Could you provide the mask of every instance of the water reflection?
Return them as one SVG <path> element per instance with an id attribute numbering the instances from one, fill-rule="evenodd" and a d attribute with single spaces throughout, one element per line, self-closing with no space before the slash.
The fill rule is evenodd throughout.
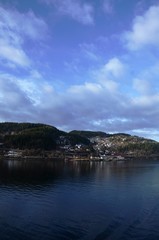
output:
<path id="1" fill-rule="evenodd" d="M 100 162 L 79 162 L 71 162 L 43 160 L 34 160 L 30 159 L 24 160 L 0 160 L 0 225 L 1 239 L 5 240 L 9 239 L 16 240 L 36 240 L 43 239 L 47 240 L 70 239 L 92 240 L 119 239 L 159 239 L 159 231 L 157 227 L 159 219 L 159 206 L 158 202 L 159 196 L 159 180 L 158 176 L 159 166 L 159 161 L 150 161 Z"/>
<path id="2" fill-rule="evenodd" d="M 22 184 L 26 182 L 33 185 L 38 184 L 44 185 L 50 182 L 50 183 L 59 180 L 69 179 L 74 181 L 85 177 L 93 177 L 94 180 L 99 181 L 104 180 L 108 180 L 113 177 L 120 179 L 126 178 L 128 176 L 140 174 L 145 171 L 155 167 L 154 163 L 149 161 L 144 162 L 136 161 L 105 162 L 81 161 L 74 161 L 66 162 L 62 161 L 40 160 L 27 159 L 15 160 L 0 160 L 0 184 Z"/>
<path id="3" fill-rule="evenodd" d="M 61 171 L 63 167 L 63 162 L 59 161 L 59 162 L 44 161 L 34 160 L 28 159 L 30 160 L 25 160 L 21 159 L 23 160 L 1 160 L 0 163 L 0 184 L 24 185 L 25 183 L 35 186 L 33 185 L 39 184 L 42 186 L 46 184 L 51 181 L 52 182 L 61 175 Z"/>

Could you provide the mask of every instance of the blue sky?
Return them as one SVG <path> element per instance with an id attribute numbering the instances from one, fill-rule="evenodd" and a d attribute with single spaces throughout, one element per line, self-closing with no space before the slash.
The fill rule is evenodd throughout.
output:
<path id="1" fill-rule="evenodd" d="M 124 132 L 159 140 L 159 21 L 159 4 L 157 0 L 55 0 L 14 0 L 0 0 L 0 121 L 36 122 L 47 123 L 67 131 L 75 129 L 94 130 L 109 132 Z"/>

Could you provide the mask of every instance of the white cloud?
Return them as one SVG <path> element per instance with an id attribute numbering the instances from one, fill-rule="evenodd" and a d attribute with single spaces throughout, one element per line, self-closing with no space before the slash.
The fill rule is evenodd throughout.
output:
<path id="1" fill-rule="evenodd" d="M 10 45 L 10 43 L 6 41 L 6 42 L 1 39 L 0 40 L 0 58 L 14 63 L 20 66 L 24 66 L 22 67 L 28 66 L 30 65 L 30 61 L 26 54 L 25 53 L 20 46 L 16 46 Z"/>
<path id="2" fill-rule="evenodd" d="M 83 84 L 70 86 L 62 93 L 58 92 L 51 83 L 45 81 L 42 77 L 40 79 L 38 74 L 34 79 L 34 72 L 29 76 L 27 76 L 23 79 L 0 73 L 0 105 L 1 119 L 7 121 L 31 121 L 48 123 L 64 129 L 88 129 L 101 130 L 111 132 L 131 131 L 134 129 L 154 128 L 158 126 L 159 117 L 158 103 L 159 105 L 159 95 L 142 95 L 133 99 L 131 99 L 120 92 L 120 88 L 113 92 L 112 90 L 112 86 L 110 90 L 97 80 L 93 82 L 86 82 Z M 108 85 L 111 84 L 111 79 Z M 115 84 L 112 80 L 112 85 Z"/>
<path id="3" fill-rule="evenodd" d="M 6 9 L 2 7 L 0 7 L 0 27 L 1 31 L 8 31 L 8 33 L 6 36 L 10 38 L 15 43 L 21 43 L 22 39 L 20 38 L 22 37 L 21 34 L 26 36 L 32 39 L 40 39 L 45 37 L 47 37 L 41 33 L 43 33 L 47 31 L 47 26 L 45 22 L 40 18 L 36 17 L 34 13 L 31 11 L 26 12 L 28 13 L 21 13 L 16 10 L 10 9 Z M 19 33 L 19 35 L 16 34 Z"/>
<path id="4" fill-rule="evenodd" d="M 44 39 L 48 36 L 47 35 L 48 28 L 44 20 L 36 16 L 35 15 L 32 11 L 30 11 L 25 14 L 18 14 L 19 20 L 19 25 L 21 20 L 23 23 L 19 30 L 28 37 L 30 37 L 32 39 L 39 40 Z"/>
<path id="5" fill-rule="evenodd" d="M 94 22 L 93 14 L 94 10 L 93 6 L 91 4 L 87 3 L 83 3 L 79 0 L 73 1 L 75 0 L 41 0 L 44 2 L 50 5 L 53 4 L 51 5 L 55 6 L 59 13 L 59 14 L 64 15 L 70 17 L 75 20 L 83 24 L 88 25 L 92 25 Z"/>
<path id="6" fill-rule="evenodd" d="M 102 85 L 111 93 L 113 93 L 117 92 L 118 88 L 118 85 L 115 81 L 111 80 L 105 80 L 107 81 L 102 81 Z"/>
<path id="7" fill-rule="evenodd" d="M 152 91 L 150 82 L 144 79 L 141 79 L 137 78 L 133 80 L 133 88 L 138 92 L 144 95 L 146 94 L 150 94 Z"/>
<path id="8" fill-rule="evenodd" d="M 121 76 L 124 72 L 125 67 L 123 63 L 117 58 L 114 58 L 110 59 L 108 63 L 105 65 L 103 70 L 106 72 L 110 73 L 115 77 L 117 78 Z"/>
<path id="9" fill-rule="evenodd" d="M 15 80 L 11 75 L 5 74 L 0 74 L 0 106 L 1 118 L 6 117 L 7 117 L 8 120 L 13 119 L 15 119 L 15 116 L 19 115 L 19 120 L 22 116 L 23 120 L 26 116 L 26 112 L 28 116 L 32 110 L 32 102 L 22 89 L 16 84 Z"/>
<path id="10" fill-rule="evenodd" d="M 29 66 L 31 63 L 31 61 L 24 48 L 24 44 L 27 42 L 28 38 L 32 40 L 38 39 L 39 40 L 43 38 L 43 33 L 47 31 L 47 27 L 44 21 L 39 18 L 36 17 L 33 12 L 21 13 L 15 10 L 10 9 L 6 9 L 0 6 L 0 57 L 1 59 L 14 64 L 23 67 Z"/>
<path id="11" fill-rule="evenodd" d="M 70 92 L 68 93 L 75 94 L 81 94 L 82 92 L 84 93 L 88 92 L 87 93 L 89 92 L 93 94 L 98 94 L 102 92 L 102 88 L 100 84 L 96 83 L 90 83 L 86 82 L 85 84 L 81 85 L 74 85 L 70 87 L 68 91 Z"/>
<path id="12" fill-rule="evenodd" d="M 137 97 L 132 100 L 132 104 L 136 106 L 143 107 L 143 109 L 141 111 L 145 112 L 144 111 L 145 106 L 146 107 L 148 111 L 147 112 L 148 115 L 150 115 L 153 113 L 151 112 L 156 112 L 157 109 L 157 113 L 158 115 L 159 111 L 157 107 L 159 103 L 159 94 L 155 94 L 153 95 L 143 95 L 139 97 Z M 150 109 L 151 107 L 151 111 Z"/>
<path id="13" fill-rule="evenodd" d="M 125 70 L 125 65 L 117 58 L 112 58 L 104 65 L 98 69 L 93 72 L 94 77 L 96 81 L 97 81 L 108 91 L 112 93 L 114 93 L 118 91 L 119 83 L 119 81 L 116 81 L 124 74 Z"/>
<path id="14" fill-rule="evenodd" d="M 50 84 L 46 83 L 46 85 L 45 83 L 43 87 L 44 91 L 45 92 L 49 94 L 52 94 L 54 91 L 53 85 L 52 87 Z"/>
<path id="15" fill-rule="evenodd" d="M 159 6 L 153 6 L 149 8 L 149 10 L 142 16 L 137 16 L 134 20 L 132 28 L 132 31 L 126 32 L 123 37 L 126 43 L 127 48 L 131 50 L 137 50 L 144 47 L 148 45 L 156 46 L 159 47 Z"/>

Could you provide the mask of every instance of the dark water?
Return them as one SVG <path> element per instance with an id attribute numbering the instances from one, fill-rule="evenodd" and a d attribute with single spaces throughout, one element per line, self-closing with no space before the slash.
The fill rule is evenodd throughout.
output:
<path id="1" fill-rule="evenodd" d="M 1 161 L 0 162 L 0 239 L 24 240 L 77 239 L 91 240 L 120 239 L 124 240 L 129 239 L 159 239 L 159 161 L 135 161 L 112 163 L 113 162 L 106 163 L 98 162 L 94 163 L 88 162 L 72 162 L 68 163 L 45 161 L 33 161 L 29 160 L 25 161 Z"/>

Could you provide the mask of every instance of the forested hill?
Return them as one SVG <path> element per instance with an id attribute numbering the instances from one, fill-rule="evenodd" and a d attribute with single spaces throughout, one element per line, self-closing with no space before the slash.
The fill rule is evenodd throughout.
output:
<path id="1" fill-rule="evenodd" d="M 0 134 L 11 134 L 18 133 L 31 129 L 29 130 L 34 130 L 38 128 L 40 129 L 41 127 L 41 129 L 46 128 L 44 129 L 49 128 L 50 128 L 55 131 L 59 131 L 58 129 L 52 126 L 46 125 L 47 124 L 35 123 L 24 123 L 8 122 L 3 122 L 5 123 L 0 123 Z"/>
<path id="2" fill-rule="evenodd" d="M 0 142 L 4 144 L 4 146 L 9 148 L 30 149 L 42 149 L 47 150 L 56 149 L 61 142 L 63 141 L 62 145 L 63 144 L 79 144 L 77 143 L 89 144 L 90 142 L 89 140 L 81 136 L 75 136 L 77 135 L 67 133 L 63 131 L 58 130 L 57 128 L 49 125 L 32 123 L 20 123 L 6 122 L 4 123 L 0 123 Z"/>
<path id="3" fill-rule="evenodd" d="M 113 137 L 111 136 L 117 137 L 122 135 L 123 136 L 128 137 L 132 136 L 130 134 L 122 133 L 117 133 L 111 134 L 100 131 L 90 131 L 78 130 L 74 130 L 69 133 L 71 134 L 78 135 L 83 137 L 90 138 L 88 139 L 96 137 L 104 138 Z"/>
<path id="4" fill-rule="evenodd" d="M 159 143 L 155 141 L 123 133 L 109 134 L 104 132 L 86 131 L 77 131 L 75 130 L 68 133 L 60 130 L 55 127 L 49 125 L 34 123 L 20 123 L 7 122 L 3 123 L 0 123 L 0 147 L 8 149 L 21 149 L 19 150 L 28 149 L 50 150 L 63 149 L 67 147 L 65 146 L 70 146 L 70 149 L 77 145 L 89 145 L 90 149 L 92 149 L 97 152 L 102 152 L 103 154 L 110 153 L 134 153 L 134 155 L 137 153 L 142 153 L 142 155 L 146 154 L 159 153 Z"/>
<path id="5" fill-rule="evenodd" d="M 88 138 L 99 137 L 108 137 L 113 135 L 104 132 L 98 131 L 84 131 L 74 130 L 69 133 L 71 134 L 77 135 Z"/>
<path id="6" fill-rule="evenodd" d="M 143 156 L 153 154 L 159 154 L 159 143 L 153 140 L 144 138 L 142 137 L 135 136 L 131 136 L 130 134 L 121 133 L 109 134 L 102 132 L 82 131 L 73 131 L 70 133 L 73 133 L 80 136 L 87 137 L 90 139 L 96 152 L 100 152 L 104 154 L 108 153 L 113 154 L 111 153 L 120 154 L 129 154 L 137 155 L 141 155 Z"/>

